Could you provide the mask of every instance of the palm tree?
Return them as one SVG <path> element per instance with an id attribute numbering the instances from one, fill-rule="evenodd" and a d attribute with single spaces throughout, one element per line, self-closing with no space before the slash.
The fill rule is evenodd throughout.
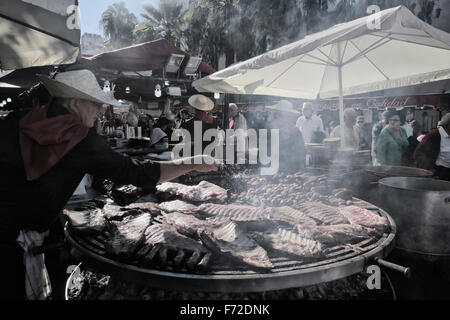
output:
<path id="1" fill-rule="evenodd" d="M 144 8 L 148 13 L 140 15 L 146 20 L 142 24 L 142 28 L 148 27 L 149 30 L 153 30 L 159 36 L 164 38 L 173 44 L 177 46 L 185 47 L 183 36 L 185 29 L 184 16 L 187 11 L 183 9 L 183 5 L 177 0 L 160 0 L 158 7 L 158 9 L 150 5 L 145 5 Z"/>
<path id="2" fill-rule="evenodd" d="M 189 33 L 185 33 L 186 40 L 189 52 L 204 56 L 203 59 L 217 69 L 218 56 L 225 53 L 227 66 L 237 61 L 241 61 L 299 39 L 303 36 L 302 29 L 306 29 L 307 33 L 311 33 L 324 26 L 315 23 L 315 19 L 327 12 L 329 4 L 335 3 L 335 0 L 214 0 L 198 0 L 196 8 L 189 11 L 186 15 L 186 21 L 189 26 Z M 326 23 L 333 24 L 333 20 Z M 353 0 L 340 0 L 348 2 Z"/>
<path id="3" fill-rule="evenodd" d="M 160 37 L 158 31 L 152 26 L 145 23 L 138 23 L 133 31 L 134 39 L 134 43 L 141 43 L 159 39 Z"/>
<path id="4" fill-rule="evenodd" d="M 109 6 L 103 13 L 100 22 L 99 20 L 99 25 L 103 30 L 104 36 L 110 41 L 110 45 L 114 48 L 118 48 L 132 44 L 133 40 L 133 31 L 137 23 L 137 19 L 135 15 L 129 12 L 124 2 L 119 2 Z"/>

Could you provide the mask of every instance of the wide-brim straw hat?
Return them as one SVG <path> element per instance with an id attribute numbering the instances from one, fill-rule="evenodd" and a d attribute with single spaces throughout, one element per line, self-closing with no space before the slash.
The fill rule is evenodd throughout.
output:
<path id="1" fill-rule="evenodd" d="M 271 106 L 267 106 L 266 109 L 268 109 L 271 111 L 276 111 L 284 113 L 294 114 L 299 115 L 300 113 L 299 111 L 295 110 L 291 102 L 287 100 L 281 100 L 276 104 Z"/>
<path id="2" fill-rule="evenodd" d="M 102 90 L 94 74 L 88 70 L 78 70 L 74 71 L 63 72 L 56 75 L 55 79 L 50 79 L 49 77 L 42 75 L 36 75 L 49 92 L 51 96 L 55 97 L 72 99 L 80 99 L 102 104 L 106 104 L 116 106 L 121 106 L 120 102 L 113 97 L 113 92 L 106 92 Z"/>
<path id="3" fill-rule="evenodd" d="M 214 102 L 210 99 L 203 95 L 197 94 L 192 96 L 188 99 L 188 103 L 194 108 L 203 111 L 209 111 L 213 109 L 214 107 Z"/>

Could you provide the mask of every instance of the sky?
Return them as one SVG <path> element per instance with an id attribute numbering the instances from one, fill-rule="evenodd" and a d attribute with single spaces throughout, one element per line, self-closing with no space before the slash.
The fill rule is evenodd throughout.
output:
<path id="1" fill-rule="evenodd" d="M 99 23 L 102 13 L 106 10 L 108 6 L 120 1 L 122 0 L 79 0 L 79 4 L 81 19 L 81 33 L 93 33 L 102 35 L 102 31 L 99 27 Z M 154 7 L 158 7 L 159 0 L 123 0 L 126 4 L 126 6 L 130 12 L 135 14 L 139 18 L 141 13 L 146 13 L 142 6 L 145 4 L 150 4 L 154 6 Z"/>

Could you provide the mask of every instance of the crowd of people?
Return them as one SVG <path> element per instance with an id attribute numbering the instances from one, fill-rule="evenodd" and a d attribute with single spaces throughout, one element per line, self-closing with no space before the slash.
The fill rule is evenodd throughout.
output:
<path id="1" fill-rule="evenodd" d="M 302 110 L 304 114 L 297 119 L 296 127 L 302 132 L 305 143 L 312 143 L 321 142 L 325 136 L 336 137 L 341 137 L 341 132 L 344 132 L 344 143 L 342 147 L 357 150 L 371 150 L 372 164 L 376 166 L 382 165 L 393 166 L 409 166 L 432 170 L 438 178 L 450 181 L 450 146 L 449 142 L 450 124 L 450 113 L 445 114 L 439 122 L 437 127 L 428 133 L 423 131 L 419 122 L 414 119 L 414 110 L 410 108 L 399 111 L 393 109 L 379 114 L 379 121 L 374 124 L 366 123 L 364 117 L 351 108 L 344 109 L 344 127 L 342 131 L 339 123 L 336 127 L 334 120 L 329 121 L 328 126 L 324 126 L 321 118 L 313 113 L 311 103 L 304 103 Z M 324 129 L 328 127 L 328 132 Z"/>
<path id="2" fill-rule="evenodd" d="M 280 129 L 280 161 L 285 163 L 280 170 L 298 169 L 305 166 L 306 144 L 322 143 L 326 138 L 340 138 L 344 133 L 342 148 L 370 152 L 372 165 L 408 166 L 435 170 L 441 177 L 447 177 L 449 165 L 448 157 L 446 129 L 448 114 L 443 117 L 438 127 L 430 132 L 423 132 L 419 121 L 414 119 L 414 108 L 406 108 L 399 111 L 394 109 L 381 112 L 374 116 L 379 119 L 373 123 L 367 122 L 365 116 L 352 108 L 345 108 L 343 116 L 343 129 L 337 119 L 330 118 L 325 125 L 321 115 L 315 113 L 313 103 L 307 102 L 302 105 L 301 110 L 295 108 L 293 104 L 287 100 L 282 100 L 275 105 L 267 107 L 263 116 L 258 118 L 257 125 L 254 120 L 247 121 L 246 114 L 250 119 L 250 113 L 244 114 L 235 103 L 229 103 L 229 117 L 224 129 L 242 129 L 245 133 L 248 128 Z M 190 97 L 188 107 L 181 109 L 176 116 L 171 113 L 161 115 L 156 121 L 150 116 L 141 115 L 137 117 L 126 115 L 113 115 L 116 136 L 123 136 L 125 124 L 140 126 L 142 130 L 143 136 L 150 137 L 150 144 L 154 145 L 166 140 L 175 143 L 179 140 L 172 141 L 172 132 L 177 129 L 185 129 L 194 137 L 194 123 L 199 120 L 202 124 L 202 134 L 208 129 L 221 127 L 219 119 L 209 114 L 214 107 L 214 102 L 206 96 L 198 94 Z M 294 164 L 289 160 L 284 161 L 284 155 L 291 154 L 295 149 Z M 102 130 L 110 124 L 109 120 L 104 120 Z M 204 141 L 201 150 L 211 142 Z M 103 117 L 108 119 L 108 112 Z M 241 146 L 241 151 L 248 146 Z M 134 122 L 129 120 L 134 118 Z M 193 139 L 189 142 L 193 144 Z"/>

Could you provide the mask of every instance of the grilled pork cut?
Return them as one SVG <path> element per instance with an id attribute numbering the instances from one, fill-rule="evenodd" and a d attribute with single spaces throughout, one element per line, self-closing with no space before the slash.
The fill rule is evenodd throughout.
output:
<path id="1" fill-rule="evenodd" d="M 209 259 L 210 253 L 201 243 L 194 240 L 183 235 L 178 232 L 175 226 L 163 224 L 152 224 L 145 232 L 145 239 L 141 248 L 135 256 L 145 264 L 151 264 L 157 262 L 161 265 L 164 266 L 171 262 L 175 266 L 185 265 L 191 270 L 200 264 L 207 264 Z M 169 252 L 174 252 L 175 256 L 170 262 L 168 257 Z"/>
<path id="2" fill-rule="evenodd" d="M 111 222 L 114 226 L 111 231 L 111 237 L 106 240 L 105 245 L 106 252 L 119 257 L 125 259 L 132 257 L 137 247 L 145 240 L 144 233 L 149 226 L 152 220 L 150 213 L 142 213 L 137 215 L 125 217 L 121 222 Z"/>
<path id="3" fill-rule="evenodd" d="M 237 262 L 245 264 L 256 268 L 267 269 L 273 268 L 273 265 L 264 249 L 244 232 L 240 229 L 236 223 L 230 220 L 228 223 L 226 223 L 218 228 L 205 228 L 199 232 L 199 236 L 204 245 L 209 249 L 219 255 L 230 258 Z"/>
<path id="4" fill-rule="evenodd" d="M 271 220 L 276 221 L 283 221 L 293 225 L 301 224 L 302 225 L 317 225 L 316 221 L 300 211 L 296 210 L 293 208 L 286 206 L 281 207 L 269 208 L 266 210 L 269 212 Z"/>
<path id="5" fill-rule="evenodd" d="M 227 218 L 237 223 L 247 232 L 258 231 L 264 231 L 269 226 L 279 222 L 272 219 L 271 212 L 261 208 L 244 205 L 228 204 L 230 205 L 211 204 L 200 204 L 198 214 L 201 215 L 211 216 L 215 219 L 225 219 Z"/>
<path id="6" fill-rule="evenodd" d="M 80 211 L 64 209 L 64 214 L 68 217 L 71 227 L 76 230 L 81 232 L 92 233 L 101 233 L 107 226 L 107 221 L 105 220 L 101 209 L 98 208 L 94 209 L 90 209 L 80 210 Z"/>
<path id="7" fill-rule="evenodd" d="M 298 206 L 302 213 L 315 220 L 320 224 L 328 225 L 343 224 L 350 224 L 349 220 L 343 215 L 339 211 L 337 208 L 333 207 L 317 202 L 306 202 Z"/>
<path id="8" fill-rule="evenodd" d="M 365 227 L 381 229 L 387 227 L 388 223 L 387 219 L 374 213 L 369 210 L 355 206 L 347 206 L 343 207 L 339 207 L 339 212 L 349 220 L 353 224 L 360 225 Z"/>
<path id="9" fill-rule="evenodd" d="M 156 187 L 157 191 L 171 194 L 172 195 L 181 196 L 185 200 L 194 202 L 198 202 L 213 201 L 222 202 L 226 201 L 227 197 L 227 191 L 224 189 L 216 185 L 206 181 L 201 181 L 198 185 L 194 186 L 189 186 L 177 183 L 166 182 L 161 184 Z"/>
<path id="10" fill-rule="evenodd" d="M 121 220 L 125 217 L 131 215 L 134 211 L 130 210 L 118 205 L 110 203 L 106 203 L 102 209 L 102 212 L 105 218 L 109 220 Z"/>
<path id="11" fill-rule="evenodd" d="M 103 214 L 107 220 L 121 220 L 127 216 L 134 215 L 145 212 L 149 213 L 153 216 L 156 216 L 160 214 L 160 209 L 158 208 L 156 203 L 150 202 L 143 202 L 139 203 L 135 203 L 125 206 L 121 206 L 111 203 L 105 204 L 102 210 Z"/>
<path id="12" fill-rule="evenodd" d="M 326 246 L 335 246 L 348 243 L 356 243 L 364 240 L 368 238 L 375 233 L 373 229 L 365 228 L 359 225 L 345 224 L 339 224 L 337 225 L 323 225 L 319 226 L 303 225 L 297 225 L 296 230 L 299 235 L 303 237 L 312 239 L 317 241 Z"/>
<path id="13" fill-rule="evenodd" d="M 192 213 L 197 211 L 198 207 L 192 204 L 179 200 L 174 200 L 176 201 L 161 202 L 163 203 L 158 204 L 158 208 L 168 213 L 173 212 L 186 213 Z"/>
<path id="14" fill-rule="evenodd" d="M 194 216 L 178 212 L 173 212 L 163 216 L 162 219 L 163 224 L 167 224 L 176 227 L 177 231 L 187 236 L 192 237 L 196 237 L 198 234 L 198 230 L 208 226 L 213 227 L 217 227 L 224 223 L 229 221 L 223 218 L 216 218 L 204 220 L 199 219 Z"/>
<path id="15" fill-rule="evenodd" d="M 199 206 L 198 209 L 199 211 L 207 216 L 225 217 L 229 218 L 233 221 L 247 221 L 264 220 L 269 219 L 269 215 L 265 213 L 264 209 L 250 206 L 233 204 L 225 205 L 207 203 Z"/>
<path id="16" fill-rule="evenodd" d="M 126 210 L 136 210 L 142 212 L 147 212 L 151 214 L 153 216 L 159 215 L 161 210 L 159 208 L 157 203 L 151 202 L 141 202 L 137 203 L 133 203 L 125 207 Z"/>
<path id="17" fill-rule="evenodd" d="M 281 228 L 270 228 L 267 232 L 261 233 L 257 232 L 253 233 L 252 237 L 265 248 L 269 250 L 274 250 L 291 255 L 293 255 L 304 258 L 318 258 L 324 255 L 323 254 L 321 243 L 310 238 L 304 237 L 297 233 Z"/>

